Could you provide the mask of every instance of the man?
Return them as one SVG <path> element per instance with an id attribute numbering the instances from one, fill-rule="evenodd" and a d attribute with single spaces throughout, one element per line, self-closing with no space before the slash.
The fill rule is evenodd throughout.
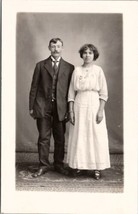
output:
<path id="1" fill-rule="evenodd" d="M 51 133 L 53 133 L 54 143 L 54 167 L 57 172 L 64 174 L 67 172 L 64 167 L 63 160 L 64 160 L 65 128 L 65 124 L 67 119 L 68 111 L 68 107 L 67 100 L 68 90 L 73 70 L 74 70 L 74 66 L 67 62 L 63 60 L 61 56 L 63 48 L 63 41 L 59 38 L 52 38 L 49 43 L 49 48 L 51 55 L 46 59 L 37 63 L 35 69 L 33 77 L 30 91 L 29 102 L 29 108 L 31 116 L 36 119 L 37 127 L 39 133 L 38 144 L 38 150 L 39 156 L 40 166 L 37 172 L 33 174 L 34 177 L 38 177 L 45 173 L 50 169 L 49 156 L 50 143 Z"/>

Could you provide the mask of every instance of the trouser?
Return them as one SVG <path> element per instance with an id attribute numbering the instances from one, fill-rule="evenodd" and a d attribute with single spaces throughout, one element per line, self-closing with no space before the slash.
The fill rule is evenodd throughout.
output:
<path id="1" fill-rule="evenodd" d="M 40 165 L 50 166 L 49 165 L 49 157 L 50 143 L 51 135 L 53 132 L 54 144 L 54 165 L 56 166 L 63 165 L 64 155 L 65 135 L 64 137 L 65 131 L 65 122 L 63 121 L 59 121 L 58 117 L 56 101 L 55 101 L 53 102 L 52 103 L 52 107 L 51 112 L 48 112 L 45 117 L 46 118 L 38 118 L 37 121 L 37 126 L 39 134 L 38 143 L 38 150 Z"/>

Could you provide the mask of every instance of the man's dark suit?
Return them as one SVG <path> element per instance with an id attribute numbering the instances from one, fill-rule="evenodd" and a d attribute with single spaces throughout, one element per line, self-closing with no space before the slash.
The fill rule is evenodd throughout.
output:
<path id="1" fill-rule="evenodd" d="M 37 121 L 37 127 L 39 132 L 38 147 L 39 156 L 40 164 L 45 166 L 49 166 L 49 161 L 48 159 L 50 143 L 51 131 L 52 129 L 54 140 L 55 145 L 54 154 L 54 165 L 62 165 L 64 157 L 64 145 L 65 141 L 64 137 L 65 129 L 65 118 L 68 111 L 67 99 L 69 86 L 73 70 L 74 70 L 74 66 L 69 63 L 65 61 L 61 58 L 60 60 L 58 72 L 58 76 L 56 88 L 56 101 L 52 102 L 52 87 L 54 71 L 52 65 L 51 56 L 45 60 L 41 61 L 37 64 L 35 69 L 31 86 L 30 94 L 29 99 L 29 109 L 33 111 L 33 116 Z"/>

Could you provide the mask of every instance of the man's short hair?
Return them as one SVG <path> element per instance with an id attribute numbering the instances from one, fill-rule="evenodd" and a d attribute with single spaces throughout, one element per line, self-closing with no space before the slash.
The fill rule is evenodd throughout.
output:
<path id="1" fill-rule="evenodd" d="M 62 44 L 63 47 L 63 41 L 59 38 L 53 38 L 49 41 L 49 45 L 50 47 L 51 43 L 57 43 L 57 41 L 60 41 Z"/>

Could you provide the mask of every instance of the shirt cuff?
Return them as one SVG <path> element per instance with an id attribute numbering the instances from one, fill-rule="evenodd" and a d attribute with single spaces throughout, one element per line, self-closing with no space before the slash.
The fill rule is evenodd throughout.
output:
<path id="1" fill-rule="evenodd" d="M 109 98 L 105 95 L 101 95 L 100 94 L 99 99 L 103 99 L 101 100 L 107 101 L 108 99 Z"/>
<path id="2" fill-rule="evenodd" d="M 74 99 L 72 98 L 68 98 L 68 102 L 72 102 L 70 101 L 74 102 Z"/>

